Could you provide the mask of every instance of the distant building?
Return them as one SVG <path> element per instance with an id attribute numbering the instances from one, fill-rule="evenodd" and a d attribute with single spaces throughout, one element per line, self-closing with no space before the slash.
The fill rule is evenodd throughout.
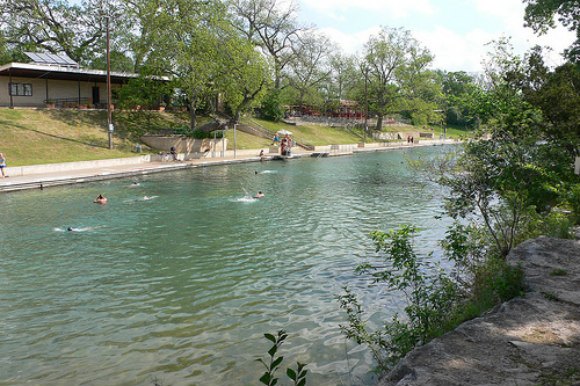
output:
<path id="1" fill-rule="evenodd" d="M 27 107 L 90 108 L 105 109 L 107 101 L 107 71 L 80 68 L 78 64 L 62 54 L 57 55 L 45 53 L 26 53 L 33 63 L 11 63 L 0 66 L 0 107 Z M 112 91 L 127 83 L 130 79 L 139 78 L 138 74 L 128 73 L 110 72 Z"/>

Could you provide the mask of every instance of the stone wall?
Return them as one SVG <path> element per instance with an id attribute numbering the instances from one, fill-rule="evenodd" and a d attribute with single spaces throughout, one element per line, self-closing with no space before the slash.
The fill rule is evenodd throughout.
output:
<path id="1" fill-rule="evenodd" d="M 140 140 L 153 149 L 160 150 L 164 152 L 170 152 L 171 147 L 175 147 L 177 153 L 183 153 L 186 159 L 197 158 L 201 158 L 209 156 L 213 153 L 223 153 L 225 148 L 227 150 L 227 138 L 214 140 L 212 139 L 197 139 L 178 137 L 168 137 L 144 136 Z"/>

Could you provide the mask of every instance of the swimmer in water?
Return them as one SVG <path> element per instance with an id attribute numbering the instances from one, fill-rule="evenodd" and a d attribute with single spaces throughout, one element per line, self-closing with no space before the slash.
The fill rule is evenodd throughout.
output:
<path id="1" fill-rule="evenodd" d="M 100 204 L 102 205 L 107 204 L 108 201 L 106 197 L 105 197 L 101 194 L 100 194 L 95 198 L 94 203 Z"/>
<path id="2" fill-rule="evenodd" d="M 258 191 L 258 193 L 253 197 L 257 199 L 264 198 L 265 196 L 262 191 Z"/>

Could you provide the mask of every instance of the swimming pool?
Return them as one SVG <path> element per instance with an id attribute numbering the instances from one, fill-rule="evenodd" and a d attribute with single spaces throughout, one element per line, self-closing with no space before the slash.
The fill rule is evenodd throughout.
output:
<path id="1" fill-rule="evenodd" d="M 128 179 L 0 195 L 0 330 L 0 385 L 40 384 L 45 385 L 148 385 L 156 380 L 164 385 L 255 385 L 263 370 L 254 358 L 266 355 L 269 345 L 262 333 L 285 329 L 290 336 L 282 349 L 286 365 L 294 365 L 297 360 L 308 363 L 308 384 L 322 385 L 372 383 L 372 359 L 367 351 L 344 339 L 338 326 L 346 320 L 335 299 L 348 283 L 375 312 L 371 320 L 380 320 L 402 305 L 396 295 L 368 288 L 367 283 L 352 273 L 355 266 L 376 252 L 367 234 L 375 229 L 386 230 L 404 222 L 422 227 L 416 244 L 425 251 L 435 249 L 448 221 L 434 219 L 441 210 L 441 190 L 407 167 L 406 157 L 430 158 L 446 150 L 442 147 L 425 147 L 343 157 L 242 164 L 194 169 L 139 177 L 138 184 Z M 100 192 L 110 199 L 106 206 L 91 203 Z M 250 197 L 260 189 L 266 196 L 258 201 Z"/>

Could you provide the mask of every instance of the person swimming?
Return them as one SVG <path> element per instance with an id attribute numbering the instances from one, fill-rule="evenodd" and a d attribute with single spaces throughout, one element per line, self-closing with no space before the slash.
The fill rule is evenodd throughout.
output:
<path id="1" fill-rule="evenodd" d="M 259 199 L 260 198 L 264 198 L 265 196 L 262 191 L 258 191 L 258 192 L 253 198 Z"/>
<path id="2" fill-rule="evenodd" d="M 107 204 L 108 200 L 108 199 L 101 194 L 99 194 L 95 199 L 93 202 L 102 205 Z"/>

